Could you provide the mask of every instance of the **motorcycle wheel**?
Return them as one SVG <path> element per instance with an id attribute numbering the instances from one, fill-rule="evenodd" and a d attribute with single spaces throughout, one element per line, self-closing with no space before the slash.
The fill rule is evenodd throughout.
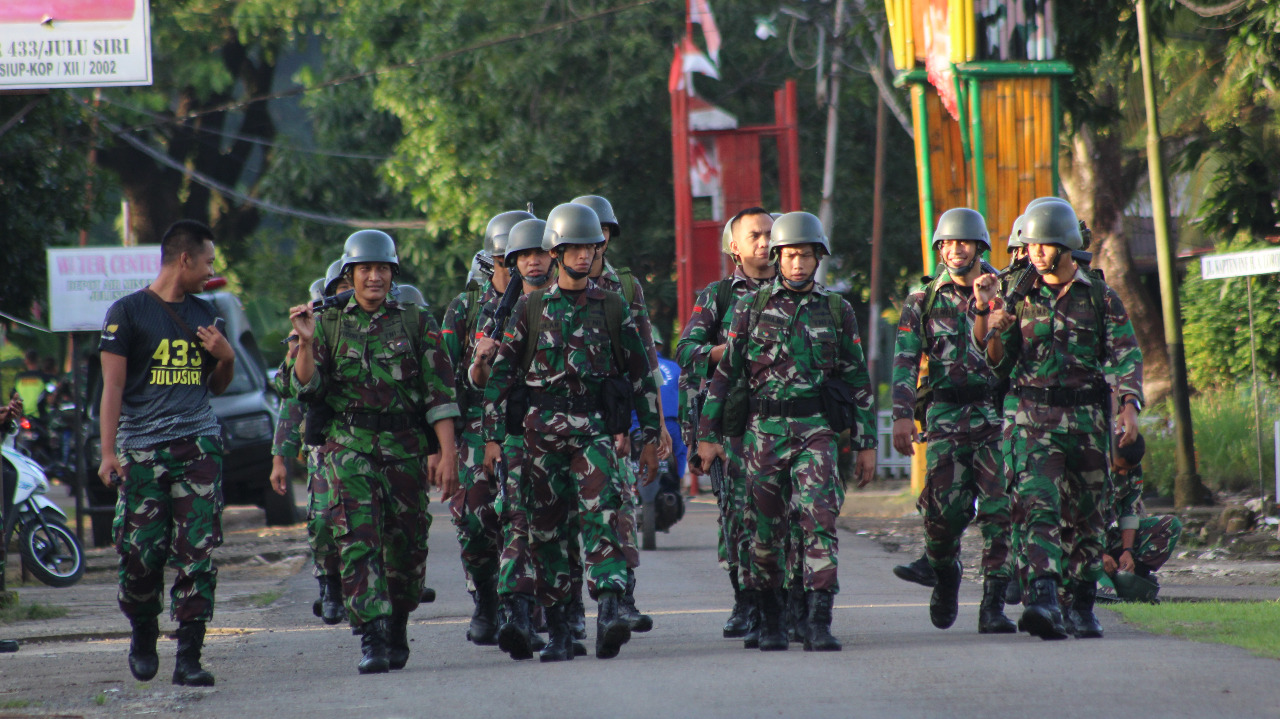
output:
<path id="1" fill-rule="evenodd" d="M 656 550 L 657 509 L 654 503 L 650 502 L 643 505 L 642 510 L 642 549 L 648 551 Z"/>
<path id="2" fill-rule="evenodd" d="M 45 516 L 45 526 L 37 521 L 32 521 L 23 526 L 20 541 L 20 552 L 24 566 L 44 584 L 55 587 L 67 587 L 75 584 L 82 578 L 84 571 L 84 556 L 80 542 L 69 529 L 57 521 Z"/>

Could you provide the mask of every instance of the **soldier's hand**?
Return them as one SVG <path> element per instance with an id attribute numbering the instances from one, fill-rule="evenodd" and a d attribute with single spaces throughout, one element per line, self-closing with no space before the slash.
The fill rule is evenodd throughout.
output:
<path id="1" fill-rule="evenodd" d="M 440 455 L 438 452 L 428 456 L 427 462 L 428 474 L 429 480 L 432 486 L 438 486 L 435 479 L 436 475 L 436 468 L 440 460 Z"/>
<path id="2" fill-rule="evenodd" d="M 988 306 L 991 301 L 997 297 L 999 286 L 998 277 L 994 274 L 983 274 L 973 282 L 973 294 L 974 302 L 980 307 Z"/>
<path id="3" fill-rule="evenodd" d="M 722 360 L 723 355 L 727 348 L 727 344 L 718 344 L 711 348 L 709 355 L 709 360 L 713 363 L 718 363 Z"/>
<path id="4" fill-rule="evenodd" d="M 486 442 L 484 449 L 483 468 L 487 475 L 491 478 L 495 476 L 497 463 L 501 460 L 502 453 L 500 444 L 496 442 Z"/>
<path id="5" fill-rule="evenodd" d="M 290 317 L 291 323 L 299 338 L 300 343 L 309 345 L 314 338 L 315 326 L 315 317 L 310 304 L 302 304 L 290 308 Z"/>
<path id="6" fill-rule="evenodd" d="M 664 421 L 660 427 L 660 441 L 658 447 L 658 458 L 663 460 L 667 459 L 671 456 L 673 444 L 673 439 Z"/>
<path id="7" fill-rule="evenodd" d="M 618 456 L 624 460 L 630 459 L 631 450 L 631 439 L 629 433 L 624 432 L 614 435 L 615 449 Z"/>
<path id="8" fill-rule="evenodd" d="M 643 474 L 642 485 L 648 485 L 656 480 L 658 471 L 658 447 L 653 443 L 645 443 L 641 449 L 638 463 Z"/>
<path id="9" fill-rule="evenodd" d="M 1102 559 L 1104 572 L 1108 575 L 1114 575 L 1117 570 L 1118 566 L 1115 559 L 1108 553 L 1103 552 Z"/>
<path id="10" fill-rule="evenodd" d="M 864 487 L 874 479 L 876 468 L 876 449 L 864 449 L 858 451 L 855 461 L 854 470 L 854 474 L 858 488 Z"/>
<path id="11" fill-rule="evenodd" d="M 437 455 L 438 459 L 433 474 L 436 486 L 440 487 L 442 500 L 446 502 L 458 491 L 459 485 L 457 466 L 456 448 L 450 444 L 449 446 L 442 446 Z"/>
<path id="12" fill-rule="evenodd" d="M 496 353 L 500 344 L 495 340 L 486 336 L 475 339 L 474 355 L 476 361 L 482 361 L 488 364 Z"/>
<path id="13" fill-rule="evenodd" d="M 120 463 L 114 452 L 107 451 L 104 447 L 102 458 L 98 472 L 98 475 L 105 486 L 115 489 L 118 486 L 113 483 L 112 478 L 113 474 L 117 476 L 122 484 L 127 480 L 127 474 Z"/>
<path id="14" fill-rule="evenodd" d="M 699 441 L 698 444 L 697 453 L 699 460 L 699 465 L 696 469 L 695 473 L 700 476 L 706 474 L 711 466 L 715 459 L 719 459 L 727 464 L 727 457 L 722 444 Z"/>
<path id="15" fill-rule="evenodd" d="M 276 494 L 283 496 L 287 488 L 287 470 L 285 457 L 280 456 L 272 456 L 272 468 L 269 479 L 271 487 Z"/>
<path id="16" fill-rule="evenodd" d="M 901 418 L 893 421 L 892 436 L 892 442 L 895 450 L 906 456 L 913 456 L 917 429 L 914 419 L 908 418 Z"/>
<path id="17" fill-rule="evenodd" d="M 1139 435 L 1139 431 L 1137 419 L 1137 411 L 1132 404 L 1125 403 L 1117 419 L 1118 423 L 1118 427 L 1123 433 L 1118 443 L 1120 447 L 1125 447 L 1134 443 L 1137 439 Z"/>
<path id="18" fill-rule="evenodd" d="M 234 349 L 223 335 L 213 325 L 197 327 L 196 332 L 198 338 L 206 351 L 219 361 L 234 361 L 235 357 Z"/>
<path id="19" fill-rule="evenodd" d="M 1121 554 L 1118 567 L 1120 571 L 1133 572 L 1135 568 L 1135 560 L 1132 553 L 1126 551 Z"/>

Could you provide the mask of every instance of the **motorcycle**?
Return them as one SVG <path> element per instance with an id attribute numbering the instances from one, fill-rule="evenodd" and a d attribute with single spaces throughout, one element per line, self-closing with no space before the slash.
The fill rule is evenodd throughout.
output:
<path id="1" fill-rule="evenodd" d="M 657 477 L 654 482 L 647 485 L 639 483 L 638 492 L 642 505 L 639 516 L 641 548 L 647 551 L 656 549 L 656 532 L 666 532 L 683 517 L 685 512 L 684 499 L 681 493 L 681 483 L 670 460 L 659 460 Z M 640 477 L 640 469 L 637 462 L 642 439 L 637 431 L 632 433 L 632 469 L 636 476 Z"/>
<path id="2" fill-rule="evenodd" d="M 41 466 L 6 443 L 0 447 L 0 471 L 3 475 L 4 496 L 12 496 L 12 506 L 6 506 L 3 531 L 0 537 L 7 547 L 15 534 L 19 539 L 19 549 L 24 568 L 43 583 L 55 587 L 66 587 L 76 584 L 84 574 L 84 554 L 80 541 L 67 526 L 68 517 L 57 505 L 45 496 L 50 491 L 50 485 Z"/>

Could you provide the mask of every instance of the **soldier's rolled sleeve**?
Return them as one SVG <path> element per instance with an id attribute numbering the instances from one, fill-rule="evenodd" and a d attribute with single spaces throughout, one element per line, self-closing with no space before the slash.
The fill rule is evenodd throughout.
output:
<path id="1" fill-rule="evenodd" d="M 466 316 L 465 293 L 453 299 L 446 310 L 441 326 L 441 339 L 440 344 L 451 365 L 456 368 L 460 368 L 464 359 L 463 354 L 464 333 L 468 330 L 464 327 Z"/>
<path id="2" fill-rule="evenodd" d="M 421 360 L 421 376 L 424 380 L 427 410 L 425 415 L 428 425 L 441 420 L 460 417 L 461 413 L 456 398 L 453 366 L 442 343 L 442 334 L 434 318 L 428 312 L 419 312 L 419 332 L 424 341 L 422 346 L 425 351 Z"/>
<path id="3" fill-rule="evenodd" d="M 303 384 L 297 376 L 295 363 L 295 369 L 291 371 L 290 383 L 294 389 L 296 398 L 308 404 L 322 400 L 325 396 L 326 388 L 325 375 L 330 359 L 323 325 L 317 316 L 314 336 L 311 349 L 313 356 L 314 370 L 309 381 Z"/>
<path id="4" fill-rule="evenodd" d="M 847 301 L 843 301 L 843 320 L 839 369 L 842 379 L 852 386 L 856 408 L 855 417 L 858 427 L 858 435 L 851 445 L 854 450 L 872 449 L 878 446 L 878 437 L 874 404 L 874 396 L 870 384 L 870 378 L 861 345 L 861 339 L 855 315 L 852 307 Z"/>
<path id="5" fill-rule="evenodd" d="M 752 301 L 755 296 L 750 294 L 740 300 L 736 306 L 728 334 L 726 350 L 712 375 L 707 398 L 704 404 L 698 428 L 699 441 L 720 442 L 724 401 L 738 376 L 745 371 L 745 358 L 743 354 L 748 337 L 750 318 L 750 312 L 741 308 L 743 303 Z"/>
<path id="6" fill-rule="evenodd" d="M 272 381 L 272 389 L 283 399 L 287 399 L 293 397 L 293 383 L 289 381 L 292 377 L 292 363 L 286 358 L 281 364 L 275 376 Z"/>
<path id="7" fill-rule="evenodd" d="M 923 346 L 920 311 L 925 295 L 924 290 L 918 290 L 907 297 L 902 308 L 895 343 L 895 351 L 892 373 L 892 420 L 913 418 L 919 378 L 920 362 Z"/>
<path id="8" fill-rule="evenodd" d="M 1142 390 L 1143 378 L 1143 358 L 1133 327 L 1121 300 L 1115 291 L 1108 286 L 1105 298 L 1107 333 L 1107 354 L 1111 360 L 1111 372 L 1116 378 L 1116 388 L 1118 396 L 1132 395 L 1141 402 L 1145 401 Z"/>
<path id="9" fill-rule="evenodd" d="M 505 419 L 505 406 L 515 381 L 523 381 L 523 377 L 517 376 L 517 359 L 523 357 L 528 329 L 526 315 L 527 296 L 519 298 L 512 311 L 511 316 L 494 359 L 484 393 L 484 411 L 483 432 L 486 442 L 501 442 L 506 438 Z"/>
<path id="10" fill-rule="evenodd" d="M 273 440 L 272 456 L 296 457 L 301 449 L 301 426 L 305 413 L 305 406 L 295 399 L 287 398 L 282 401 L 280 414 Z"/>
<path id="11" fill-rule="evenodd" d="M 999 334 L 1003 348 L 1003 354 L 1000 362 L 993 362 L 982 341 L 983 337 L 974 337 L 974 342 L 983 348 L 982 353 L 984 359 L 997 377 L 1004 379 L 1009 377 L 1017 361 L 1018 356 L 1021 352 L 1022 340 L 1020 321 L 1015 320 L 1009 328 Z M 976 323 L 971 331 L 976 333 Z"/>
<path id="12" fill-rule="evenodd" d="M 710 354 L 716 343 L 716 337 L 711 336 L 710 329 L 716 318 L 716 309 L 709 305 L 716 298 L 718 283 L 713 282 L 697 297 L 693 313 L 689 319 L 676 346 L 674 359 L 681 368 L 682 376 L 699 379 L 710 377 Z M 696 387 L 691 378 L 689 387 Z"/>

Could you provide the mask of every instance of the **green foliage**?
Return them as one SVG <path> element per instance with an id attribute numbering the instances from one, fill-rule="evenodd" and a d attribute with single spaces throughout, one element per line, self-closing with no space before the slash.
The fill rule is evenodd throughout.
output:
<path id="1" fill-rule="evenodd" d="M 20 621 L 35 621 L 65 617 L 68 611 L 64 606 L 41 603 L 26 603 L 16 602 L 0 609 L 0 624 L 8 624 Z"/>
<path id="2" fill-rule="evenodd" d="M 1241 647 L 1259 656 L 1280 658 L 1280 602 L 1228 602 L 1214 601 L 1198 603 L 1182 602 L 1156 604 L 1123 603 L 1109 607 L 1122 615 L 1127 622 L 1137 625 L 1147 631 L 1175 636 L 1200 642 L 1228 644 Z"/>
<path id="3" fill-rule="evenodd" d="M 1206 487 L 1219 491 L 1245 491 L 1258 489 L 1258 466 L 1254 407 L 1251 388 L 1245 372 L 1238 385 L 1203 391 L 1191 399 L 1197 469 Z M 1175 445 L 1167 405 L 1161 404 L 1148 409 L 1147 415 L 1158 417 L 1156 424 L 1144 427 L 1147 451 L 1143 464 L 1145 482 L 1164 496 L 1172 496 L 1176 472 Z M 1263 422 L 1262 443 L 1263 476 L 1270 478 L 1275 461 L 1272 420 L 1280 416 L 1280 393 L 1272 383 L 1259 386 Z"/>
<path id="4" fill-rule="evenodd" d="M 1248 317 L 1248 283 L 1252 282 L 1255 342 L 1259 376 L 1265 382 L 1274 383 L 1280 371 L 1280 278 L 1270 275 L 1213 280 L 1200 279 L 1199 263 L 1191 263 L 1181 289 L 1181 301 L 1184 319 L 1184 339 L 1189 377 L 1195 388 L 1204 389 L 1216 386 L 1231 386 L 1250 375 L 1250 343 Z M 1266 247 L 1246 240 L 1223 245 L 1220 250 L 1233 252 Z"/>

